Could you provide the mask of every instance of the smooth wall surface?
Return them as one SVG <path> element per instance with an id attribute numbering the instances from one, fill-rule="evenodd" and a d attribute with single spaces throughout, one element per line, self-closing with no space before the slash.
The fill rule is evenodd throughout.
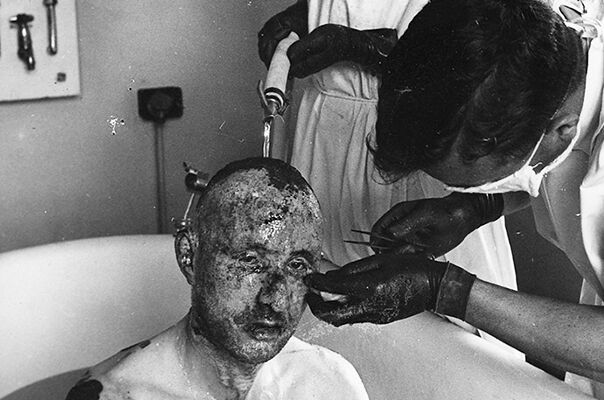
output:
<path id="1" fill-rule="evenodd" d="M 261 153 L 261 111 L 255 89 L 257 80 L 264 77 L 265 69 L 257 57 L 256 34 L 267 18 L 289 4 L 272 0 L 157 0 L 146 2 L 136 1 L 99 0 L 77 2 L 78 28 L 82 93 L 80 97 L 35 101 L 0 103 L 0 252 L 32 245 L 93 236 L 156 232 L 154 186 L 153 125 L 138 118 L 136 91 L 141 88 L 164 86 L 179 86 L 183 89 L 184 114 L 181 119 L 168 121 L 165 126 L 165 146 L 168 216 L 182 216 L 188 197 L 184 190 L 182 162 L 186 161 L 206 172 L 213 173 L 228 161 Z M 39 51 L 44 51 L 46 37 L 38 38 Z"/>

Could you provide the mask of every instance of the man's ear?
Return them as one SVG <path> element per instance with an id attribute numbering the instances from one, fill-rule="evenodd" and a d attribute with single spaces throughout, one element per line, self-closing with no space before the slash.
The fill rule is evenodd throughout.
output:
<path id="1" fill-rule="evenodd" d="M 569 145 L 569 143 L 578 133 L 579 115 L 575 113 L 564 113 L 564 114 L 554 117 L 549 124 L 547 132 L 543 140 L 543 147 L 546 147 L 550 149 L 549 154 L 553 154 L 553 157 L 541 158 L 546 163 L 552 161 L 547 158 L 553 158 Z"/>
<path id="2" fill-rule="evenodd" d="M 566 142 L 574 137 L 579 121 L 579 115 L 575 113 L 565 113 L 565 114 L 552 118 L 548 128 L 548 134 L 555 133 L 557 137 L 561 139 Z"/>
<path id="3" fill-rule="evenodd" d="M 186 230 L 182 230 L 177 233 L 175 237 L 175 243 L 174 243 L 177 262 L 182 273 L 185 277 L 188 283 L 192 285 L 194 281 L 194 253 L 195 255 L 194 241 L 190 231 Z"/>

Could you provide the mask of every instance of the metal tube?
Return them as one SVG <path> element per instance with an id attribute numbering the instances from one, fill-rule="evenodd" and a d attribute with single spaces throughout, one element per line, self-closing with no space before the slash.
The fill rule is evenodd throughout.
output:
<path id="1" fill-rule="evenodd" d="M 47 50 L 49 54 L 53 55 L 57 54 L 58 49 L 57 38 L 56 8 L 57 0 L 44 0 L 43 2 L 47 9 L 48 40 L 48 46 Z"/>
<path id="2" fill-rule="evenodd" d="M 157 223 L 158 233 L 165 233 L 166 221 L 165 177 L 164 148 L 163 127 L 163 123 L 154 123 L 154 128 L 155 138 L 154 138 L 156 173 L 156 196 L 157 218 Z"/>

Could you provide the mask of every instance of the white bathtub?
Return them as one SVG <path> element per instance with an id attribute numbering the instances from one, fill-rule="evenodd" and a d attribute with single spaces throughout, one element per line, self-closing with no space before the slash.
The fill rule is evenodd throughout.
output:
<path id="1" fill-rule="evenodd" d="M 176 266 L 171 235 L 140 235 L 88 239 L 41 246 L 0 254 L 0 398 L 5 400 L 30 399 L 63 399 L 67 390 L 76 380 L 79 372 L 70 372 L 96 363 L 122 348 L 148 337 L 178 320 L 189 310 L 189 287 Z M 505 353 L 491 344 L 431 314 L 427 313 L 383 327 L 364 325 L 336 329 L 318 322 L 307 312 L 297 335 L 307 340 L 335 349 L 356 365 L 373 399 L 523 399 L 584 399 L 589 398 L 542 371 Z"/>

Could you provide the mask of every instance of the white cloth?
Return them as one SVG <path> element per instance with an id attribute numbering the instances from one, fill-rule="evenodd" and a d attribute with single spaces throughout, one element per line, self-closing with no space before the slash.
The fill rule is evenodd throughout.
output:
<path id="1" fill-rule="evenodd" d="M 245 400 L 284 400 L 307 399 L 325 399 L 360 400 L 369 399 L 359 376 L 353 366 L 341 356 L 325 348 L 304 342 L 296 337 L 292 337 L 280 353 L 261 367 Z"/>
<path id="2" fill-rule="evenodd" d="M 325 218 L 323 251 L 328 258 L 340 265 L 372 255 L 372 251 L 366 246 L 344 243 L 343 239 L 364 240 L 369 238 L 352 233 L 351 229 L 370 230 L 373 224 L 394 205 L 400 202 L 432 197 L 441 197 L 448 194 L 441 183 L 420 171 L 389 185 L 381 183 L 366 145 L 366 139 L 375 133 L 379 79 L 363 70 L 359 65 L 349 62 L 340 62 L 308 78 L 298 112 L 291 162 L 309 182 L 318 197 Z M 428 0 L 383 0 L 379 1 L 353 0 L 309 0 L 309 32 L 320 25 L 330 23 L 345 25 L 358 29 L 396 28 L 399 36 L 403 34 L 411 20 L 426 4 Z M 512 255 L 503 218 L 484 226 L 469 235 L 456 249 L 445 255 L 446 260 L 462 266 L 482 279 L 513 289 L 517 287 Z M 497 340 L 500 345 L 513 350 Z"/>
<path id="3" fill-rule="evenodd" d="M 600 121 L 599 128 L 592 138 L 592 144 L 588 171 L 580 187 L 581 209 L 581 221 L 582 237 L 587 255 L 593 269 L 594 275 L 584 276 L 580 299 L 581 304 L 604 306 L 602 295 L 598 295 L 598 286 L 601 291 L 604 284 L 604 139 L 604 132 L 602 110 L 594 116 Z M 592 42 L 592 49 L 590 49 L 590 61 L 592 65 L 597 66 L 595 82 L 588 80 L 587 87 L 599 89 L 598 99 L 602 107 L 604 72 L 604 49 L 602 36 L 596 41 Z M 599 399 L 604 399 L 604 383 L 596 381 L 573 374 L 567 374 L 566 382 Z"/>
<path id="4" fill-rule="evenodd" d="M 540 198 L 533 202 L 536 224 L 540 234 L 563 250 L 584 279 L 580 299 L 581 304 L 603 305 L 601 297 L 604 293 L 604 164 L 602 103 L 604 86 L 604 39 L 601 35 L 592 41 L 588 56 L 588 69 L 586 78 L 584 102 L 580 117 L 581 132 L 583 136 L 575 146 L 572 157 L 557 169 L 551 172 L 542 185 Z M 604 399 L 604 384 L 568 372 L 566 381 L 577 388 L 599 399 Z M 583 2 L 587 10 L 587 16 L 601 21 L 604 8 L 601 0 L 588 0 Z M 567 1 L 556 1 L 555 8 L 564 5 Z"/>

